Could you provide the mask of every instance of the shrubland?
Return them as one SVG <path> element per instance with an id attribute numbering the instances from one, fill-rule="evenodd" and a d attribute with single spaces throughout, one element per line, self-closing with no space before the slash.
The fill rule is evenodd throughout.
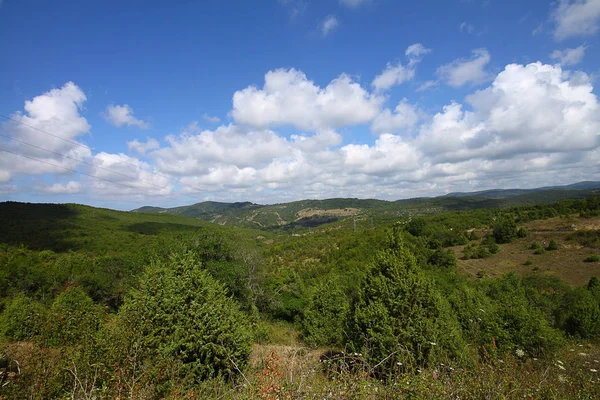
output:
<path id="1" fill-rule="evenodd" d="M 183 216 L 119 212 L 72 205 L 50 206 L 4 203 L 0 207 L 6 228 L 0 236 L 0 398 L 451 398 L 597 398 L 600 394 L 600 356 L 597 342 L 600 331 L 600 282 L 591 276 L 587 285 L 577 287 L 552 275 L 511 273 L 472 280 L 459 273 L 453 247 L 462 246 L 465 258 L 495 257 L 509 241 L 527 240 L 526 222 L 558 216 L 588 218 L 599 215 L 600 201 L 592 198 L 510 208 L 465 210 L 400 218 L 385 226 L 355 228 L 342 220 L 293 232 L 261 231 L 217 226 Z M 572 232 L 569 240 L 596 246 L 595 233 Z M 564 251 L 557 241 L 546 246 L 549 252 Z M 546 247 L 533 244 L 533 251 Z"/>

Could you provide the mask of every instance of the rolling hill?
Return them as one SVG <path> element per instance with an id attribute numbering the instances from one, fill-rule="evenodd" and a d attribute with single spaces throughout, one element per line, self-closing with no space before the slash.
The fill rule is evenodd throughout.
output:
<path id="1" fill-rule="evenodd" d="M 577 199 L 600 193 L 600 182 L 581 182 L 570 185 L 538 188 L 534 189 L 499 189 L 467 193 L 452 193 L 442 196 L 389 201 L 373 199 L 339 198 L 320 200 L 304 200 L 280 204 L 264 205 L 247 202 L 225 203 L 208 201 L 186 206 L 167 208 L 146 206 L 131 211 L 143 213 L 177 214 L 200 219 L 222 225 L 264 229 L 276 229 L 280 228 L 291 229 L 298 226 L 309 227 L 354 217 L 373 217 L 386 219 L 401 216 L 428 214 L 445 211 L 518 206 L 551 202 L 568 199 Z"/>

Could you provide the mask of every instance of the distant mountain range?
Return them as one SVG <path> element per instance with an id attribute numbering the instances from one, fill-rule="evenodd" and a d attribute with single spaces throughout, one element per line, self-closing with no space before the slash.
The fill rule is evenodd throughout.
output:
<path id="1" fill-rule="evenodd" d="M 552 186 L 529 189 L 496 189 L 472 192 L 460 192 L 450 193 L 445 196 L 450 197 L 464 197 L 468 196 L 475 197 L 483 197 L 493 199 L 502 199 L 515 196 L 546 191 L 563 190 L 581 190 L 600 189 L 600 182 L 592 181 L 583 181 L 578 183 L 562 186 Z"/>
<path id="2" fill-rule="evenodd" d="M 200 219 L 223 225 L 250 227 L 268 229 L 280 228 L 289 229 L 299 226 L 308 227 L 336 221 L 342 218 L 375 216 L 379 218 L 392 218 L 403 215 L 429 214 L 444 211 L 480 208 L 506 207 L 550 202 L 568 199 L 584 198 L 593 194 L 600 195 L 600 182 L 586 181 L 563 186 L 555 186 L 530 189 L 496 189 L 466 193 L 458 192 L 431 198 L 420 198 L 391 201 L 371 199 L 339 198 L 320 200 L 306 200 L 270 205 L 262 205 L 249 202 L 240 202 L 230 203 L 207 201 L 187 206 L 168 208 L 145 206 L 131 211 L 136 212 L 177 214 Z"/>

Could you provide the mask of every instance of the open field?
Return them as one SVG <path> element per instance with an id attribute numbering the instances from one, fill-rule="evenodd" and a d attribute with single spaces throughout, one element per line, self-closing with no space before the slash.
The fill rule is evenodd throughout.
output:
<path id="1" fill-rule="evenodd" d="M 585 285 L 592 276 L 600 277 L 600 263 L 589 263 L 583 261 L 592 254 L 600 254 L 600 249 L 596 248 L 585 247 L 572 240 L 566 239 L 575 231 L 570 227 L 574 224 L 577 231 L 594 230 L 600 229 L 600 217 L 592 218 L 554 218 L 529 222 L 524 226 L 531 232 L 526 238 L 516 239 L 509 243 L 500 245 L 501 251 L 490 258 L 463 260 L 463 246 L 456 246 L 452 248 L 458 259 L 458 271 L 474 279 L 482 270 L 487 276 L 498 277 L 508 272 L 514 271 L 520 275 L 532 273 L 555 275 L 575 286 Z M 547 251 L 543 254 L 535 254 L 530 247 L 534 241 L 546 246 L 552 240 L 559 242 L 559 250 Z M 527 260 L 533 261 L 532 265 L 525 265 Z M 479 235 L 490 231 L 480 230 Z"/>

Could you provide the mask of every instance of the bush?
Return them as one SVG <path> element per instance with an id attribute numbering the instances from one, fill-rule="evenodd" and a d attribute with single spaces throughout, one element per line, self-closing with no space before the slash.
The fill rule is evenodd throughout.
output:
<path id="1" fill-rule="evenodd" d="M 535 250 L 539 249 L 543 249 L 543 247 L 538 242 L 534 242 L 530 245 L 530 249 Z"/>
<path id="2" fill-rule="evenodd" d="M 498 244 L 494 243 L 489 245 L 488 246 L 489 252 L 492 254 L 497 254 L 500 250 L 500 248 Z"/>
<path id="3" fill-rule="evenodd" d="M 538 255 L 543 254 L 545 253 L 545 249 L 542 247 L 535 249 L 533 253 L 533 254 Z"/>
<path id="4" fill-rule="evenodd" d="M 516 224 L 514 219 L 510 216 L 506 216 L 501 219 L 494 227 L 493 231 L 493 235 L 497 243 L 507 243 L 511 242 L 514 237 L 517 236 Z"/>
<path id="5" fill-rule="evenodd" d="M 549 245 L 548 243 L 547 250 L 553 251 L 559 249 L 559 245 L 557 241 L 555 240 L 550 240 Z"/>
<path id="6" fill-rule="evenodd" d="M 532 265 L 533 263 L 534 262 L 530 259 L 527 259 L 524 263 L 523 265 L 528 266 Z"/>
<path id="7" fill-rule="evenodd" d="M 588 257 L 583 261 L 588 262 L 600 262 L 600 255 L 592 255 Z"/>
<path id="8" fill-rule="evenodd" d="M 456 263 L 456 257 L 453 251 L 451 250 L 444 251 L 443 249 L 436 249 L 429 258 L 428 261 L 432 266 L 444 269 L 451 270 L 455 269 L 457 264 Z"/>
<path id="9" fill-rule="evenodd" d="M 251 337 L 249 320 L 240 310 L 236 302 L 228 296 L 224 286 L 212 278 L 208 272 L 202 268 L 201 262 L 190 252 L 171 255 L 168 259 L 155 259 L 147 268 L 140 280 L 140 289 L 127 298 L 124 305 L 119 312 L 118 322 L 130 336 L 124 347 L 130 349 L 135 345 L 141 347 L 141 354 L 168 362 L 177 362 L 181 364 L 180 374 L 198 381 L 211 377 L 235 375 L 247 362 L 250 352 Z"/>
<path id="10" fill-rule="evenodd" d="M 0 317 L 0 336 L 10 340 L 17 341 L 29 340 L 40 333 L 40 330 L 45 319 L 45 309 L 41 304 L 23 294 L 19 294 L 8 302 L 3 313 Z"/>
<path id="11" fill-rule="evenodd" d="M 328 280 L 318 284 L 309 298 L 308 305 L 304 313 L 302 324 L 302 328 L 305 340 L 309 345 L 316 346 L 341 346 L 344 340 L 343 333 L 343 329 L 349 310 L 348 300 L 336 281 L 332 280 Z"/>
<path id="12" fill-rule="evenodd" d="M 529 233 L 524 227 L 520 227 L 517 231 L 517 237 L 519 238 L 523 238 L 527 237 Z"/>
<path id="13" fill-rule="evenodd" d="M 103 312 L 101 308 L 95 305 L 90 297 L 80 288 L 76 286 L 67 286 L 66 289 L 55 298 L 49 310 L 47 317 L 47 321 L 42 329 L 42 333 L 47 344 L 51 346 L 74 345 L 80 343 L 92 343 L 102 321 Z"/>
<path id="14" fill-rule="evenodd" d="M 584 338 L 593 338 L 599 335 L 600 329 L 600 309 L 598 304 L 592 293 L 585 288 L 578 288 L 573 293 L 571 297 L 566 301 L 565 309 L 568 314 L 564 326 L 565 331 L 572 335 Z"/>
<path id="15" fill-rule="evenodd" d="M 458 357 L 461 353 L 463 345 L 460 328 L 447 303 L 436 291 L 433 285 L 418 268 L 414 256 L 398 241 L 395 248 L 379 253 L 376 258 L 360 287 L 357 298 L 352 308 L 348 330 L 351 335 L 350 350 L 362 353 L 367 363 L 372 365 L 376 374 L 382 376 L 389 376 L 397 371 L 426 365 L 446 357 Z"/>

